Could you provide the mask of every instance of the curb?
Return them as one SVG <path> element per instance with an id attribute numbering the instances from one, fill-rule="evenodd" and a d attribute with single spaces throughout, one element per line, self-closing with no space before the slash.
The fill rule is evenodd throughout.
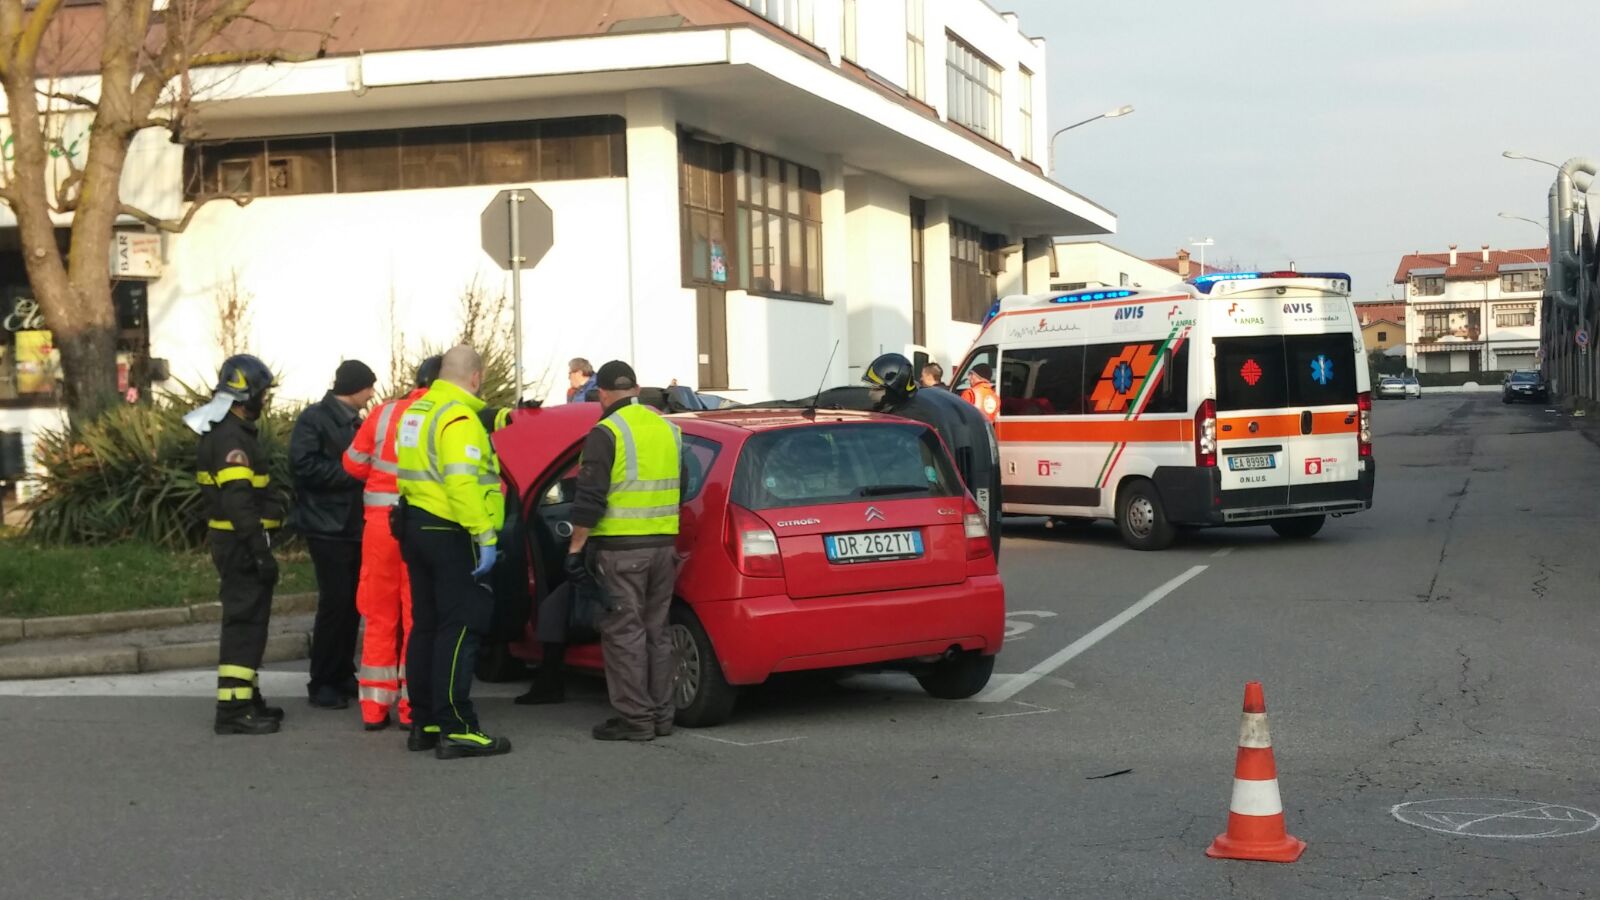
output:
<path id="1" fill-rule="evenodd" d="M 217 601 L 169 608 L 29 619 L 0 619 L 0 643 L 10 643 L 32 639 L 72 637 L 194 624 L 215 623 L 221 619 L 221 605 Z M 317 594 L 312 592 L 274 596 L 272 611 L 274 615 L 288 615 L 313 612 L 317 604 Z"/>
<path id="2" fill-rule="evenodd" d="M 220 641 L 205 641 L 145 648 L 126 647 L 80 652 L 59 653 L 41 656 L 0 658 L 0 680 L 63 678 L 142 673 L 215 666 L 220 652 Z M 264 663 L 281 662 L 307 658 L 310 647 L 310 632 L 280 632 L 269 636 L 263 658 Z"/>

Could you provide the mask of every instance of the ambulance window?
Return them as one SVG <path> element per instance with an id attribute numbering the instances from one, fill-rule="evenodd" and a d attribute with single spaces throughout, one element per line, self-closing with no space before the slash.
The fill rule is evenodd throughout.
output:
<path id="1" fill-rule="evenodd" d="M 993 371 L 996 357 L 996 348 L 991 345 L 974 350 L 950 384 L 953 390 L 963 390 L 970 386 L 967 377 L 969 372 L 978 365 L 986 365 Z"/>
<path id="2" fill-rule="evenodd" d="M 1356 403 L 1357 390 L 1353 341 L 1351 334 L 1329 334 L 1291 335 L 1284 337 L 1289 375 L 1289 402 L 1291 406 L 1316 406 L 1349 405 Z"/>
<path id="3" fill-rule="evenodd" d="M 1284 408 L 1288 403 L 1283 339 L 1278 336 L 1251 336 L 1216 339 L 1216 400 L 1219 411 Z"/>
<path id="4" fill-rule="evenodd" d="M 1083 411 L 1084 347 L 1052 347 L 1007 350 L 1000 366 L 1001 416 L 1080 415 Z"/>
<path id="5" fill-rule="evenodd" d="M 1141 407 L 1145 413 L 1187 412 L 1187 345 L 1181 346 L 1176 355 L 1160 341 L 1107 343 L 1089 346 L 1086 353 L 1084 377 L 1087 413 L 1096 414 L 1112 414 L 1127 413 L 1143 402 L 1148 389 L 1149 402 Z M 1156 379 L 1147 390 L 1146 380 Z"/>
<path id="6" fill-rule="evenodd" d="M 1189 342 L 1185 341 L 1174 351 L 1170 346 L 1162 352 L 1163 358 L 1156 382 L 1148 389 L 1148 401 L 1144 408 L 1144 413 L 1188 413 L 1188 390 Z"/>

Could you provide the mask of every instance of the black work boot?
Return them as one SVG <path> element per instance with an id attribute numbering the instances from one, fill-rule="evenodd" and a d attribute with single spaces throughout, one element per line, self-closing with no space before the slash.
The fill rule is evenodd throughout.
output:
<path id="1" fill-rule="evenodd" d="M 420 723 L 412 723 L 407 740 L 407 751 L 418 752 L 436 749 L 439 743 L 440 733 L 440 727 L 433 725 L 424 725 Z"/>
<path id="2" fill-rule="evenodd" d="M 592 735 L 595 739 L 605 741 L 635 741 L 642 742 L 654 740 L 657 735 L 654 726 L 639 727 L 619 717 L 610 719 L 592 729 Z"/>
<path id="3" fill-rule="evenodd" d="M 491 736 L 475 730 L 468 732 L 455 732 L 439 735 L 436 757 L 441 760 L 462 758 L 494 756 L 509 753 L 512 748 L 508 738 Z"/>
<path id="4" fill-rule="evenodd" d="M 537 705 L 562 703 L 565 699 L 564 682 L 562 671 L 566 647 L 564 643 L 544 643 L 543 648 L 542 660 L 528 691 L 514 700 L 516 705 Z"/>
<path id="5" fill-rule="evenodd" d="M 280 722 L 284 719 L 285 715 L 283 708 L 267 704 L 258 683 L 254 688 L 251 702 L 256 716 Z"/>
<path id="6" fill-rule="evenodd" d="M 217 705 L 214 730 L 217 735 L 263 735 L 277 733 L 280 729 L 280 724 L 277 720 L 258 714 L 252 700 L 221 701 Z"/>

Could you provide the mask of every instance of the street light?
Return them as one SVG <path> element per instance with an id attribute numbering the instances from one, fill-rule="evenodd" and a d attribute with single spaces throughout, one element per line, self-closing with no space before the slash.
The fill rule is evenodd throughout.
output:
<path id="1" fill-rule="evenodd" d="M 1555 168 L 1559 170 L 1561 166 L 1555 163 L 1545 160 L 1529 156 L 1516 151 L 1507 150 L 1502 152 L 1502 156 L 1506 159 L 1531 161 Z"/>
<path id="2" fill-rule="evenodd" d="M 1056 139 L 1065 132 L 1105 118 L 1119 118 L 1133 113 L 1135 108 L 1131 105 L 1124 105 L 1117 108 L 1083 120 L 1057 130 L 1051 135 L 1049 149 L 1051 165 L 1050 170 L 1052 177 L 1056 172 L 1054 150 Z"/>
<path id="3" fill-rule="evenodd" d="M 1208 275 L 1205 265 L 1205 251 L 1207 247 L 1214 246 L 1215 242 L 1210 236 L 1204 239 L 1197 240 L 1191 237 L 1189 240 L 1190 246 L 1198 247 L 1200 251 L 1200 276 Z"/>

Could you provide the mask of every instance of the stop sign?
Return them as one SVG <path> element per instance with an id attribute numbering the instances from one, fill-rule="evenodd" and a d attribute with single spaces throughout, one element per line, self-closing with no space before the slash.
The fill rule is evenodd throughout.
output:
<path id="1" fill-rule="evenodd" d="M 488 255 L 503 269 L 530 268 L 536 265 L 553 245 L 553 214 L 549 206 L 530 188 L 501 190 L 484 209 L 480 217 L 482 246 Z"/>

